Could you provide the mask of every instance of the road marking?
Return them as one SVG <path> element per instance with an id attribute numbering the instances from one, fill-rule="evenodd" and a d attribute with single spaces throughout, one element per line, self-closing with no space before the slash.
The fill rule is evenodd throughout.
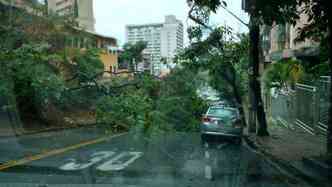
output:
<path id="1" fill-rule="evenodd" d="M 78 160 L 74 159 L 70 162 L 60 167 L 61 170 L 81 170 L 89 167 L 101 161 L 114 155 L 115 153 L 116 152 L 108 151 L 102 151 L 104 152 L 99 152 L 92 154 L 90 159 L 89 159 L 87 163 L 77 163 L 77 161 Z"/>
<path id="2" fill-rule="evenodd" d="M 4 164 L 0 165 L 0 171 L 17 166 L 22 165 L 27 163 L 45 158 L 52 156 L 58 155 L 63 153 L 81 148 L 86 146 L 95 144 L 99 143 L 104 142 L 111 139 L 122 136 L 127 134 L 127 132 L 125 133 L 123 133 L 112 136 L 108 136 L 102 137 L 97 139 L 84 142 L 74 145 L 68 147 L 50 151 L 45 153 L 39 154 L 32 156 L 28 157 L 18 160 L 11 161 Z"/>
<path id="3" fill-rule="evenodd" d="M 211 166 L 207 165 L 205 167 L 205 178 L 210 179 L 208 180 L 212 180 L 212 170 Z"/>
<path id="4" fill-rule="evenodd" d="M 217 147 L 217 149 L 220 149 L 225 148 L 223 147 L 230 145 L 227 143 L 222 143 L 224 144 L 219 144 Z"/>
<path id="5" fill-rule="evenodd" d="M 208 159 L 210 158 L 210 155 L 208 151 L 205 151 L 205 158 Z"/>
<path id="6" fill-rule="evenodd" d="M 122 170 L 129 166 L 132 163 L 143 155 L 143 153 L 141 152 L 124 152 L 120 154 L 112 159 L 97 167 L 97 170 L 104 171 L 117 171 Z M 121 159 L 121 158 L 127 156 L 131 156 L 131 158 L 124 162 L 119 160 Z"/>

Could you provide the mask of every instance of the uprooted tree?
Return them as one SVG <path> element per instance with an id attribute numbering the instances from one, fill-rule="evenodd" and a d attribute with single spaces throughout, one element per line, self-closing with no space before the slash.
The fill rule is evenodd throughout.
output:
<path id="1" fill-rule="evenodd" d="M 249 58 L 248 60 L 249 37 L 244 34 L 233 34 L 230 28 L 222 26 L 212 30 L 208 37 L 204 39 L 202 39 L 200 28 L 194 27 L 189 28 L 189 36 L 191 40 L 190 46 L 185 49 L 178 57 L 182 65 L 187 68 L 197 72 L 202 71 L 208 71 L 210 85 L 220 93 L 221 97 L 231 103 L 239 109 L 244 124 L 246 122 L 244 112 L 244 104 L 243 100 L 247 93 L 248 76 L 247 71 Z"/>

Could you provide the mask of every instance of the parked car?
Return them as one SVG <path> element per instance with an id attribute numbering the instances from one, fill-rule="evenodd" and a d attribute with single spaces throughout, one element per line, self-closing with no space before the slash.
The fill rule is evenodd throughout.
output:
<path id="1" fill-rule="evenodd" d="M 228 107 L 232 107 L 232 105 L 228 102 L 223 100 L 219 100 L 214 102 L 209 103 L 211 107 L 212 106 L 221 106 Z"/>
<path id="2" fill-rule="evenodd" d="M 243 129 L 243 127 L 239 113 L 237 109 L 220 105 L 216 105 L 218 106 L 210 106 L 205 115 L 203 116 L 201 126 L 200 125 L 201 133 L 201 137 L 203 142 L 206 142 L 208 137 L 213 136 L 220 136 L 228 138 L 235 140 L 236 143 L 240 144 L 242 139 Z"/>

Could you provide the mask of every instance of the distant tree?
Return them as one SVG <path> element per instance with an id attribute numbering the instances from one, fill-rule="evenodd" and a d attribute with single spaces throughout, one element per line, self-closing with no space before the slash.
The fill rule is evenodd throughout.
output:
<path id="1" fill-rule="evenodd" d="M 294 87 L 296 83 L 300 82 L 299 81 L 304 79 L 305 74 L 305 70 L 300 61 L 296 60 L 288 59 L 285 59 L 281 60 L 277 63 L 271 64 L 268 69 L 264 72 L 262 79 L 265 85 L 265 88 L 269 89 L 271 88 L 282 89 L 286 89 L 290 87 Z"/>
<path id="2" fill-rule="evenodd" d="M 95 75 L 101 75 L 104 70 L 104 65 L 100 59 L 100 51 L 97 49 L 89 49 L 83 52 L 79 50 L 77 52 L 73 57 L 71 57 L 73 64 L 71 69 L 73 70 L 72 74 L 76 75 L 80 83 L 89 83 L 89 81 L 99 78 L 99 77 Z"/>
<path id="3" fill-rule="evenodd" d="M 124 44 L 123 48 L 123 52 L 120 54 L 119 59 L 119 63 L 122 64 L 127 64 L 128 66 L 127 68 L 131 71 L 133 71 L 138 68 L 134 66 L 136 65 L 143 60 L 143 50 L 147 47 L 147 43 L 143 41 L 140 41 L 134 44 L 128 43 Z"/>

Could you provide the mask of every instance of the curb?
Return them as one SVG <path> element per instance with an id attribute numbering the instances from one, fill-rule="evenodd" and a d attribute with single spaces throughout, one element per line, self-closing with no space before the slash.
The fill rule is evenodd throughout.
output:
<path id="1" fill-rule="evenodd" d="M 96 124 L 91 124 L 89 125 L 77 125 L 65 127 L 61 127 L 47 128 L 39 130 L 33 131 L 29 131 L 21 132 L 16 134 L 10 135 L 0 135 L 0 139 L 3 138 L 19 137 L 22 136 L 27 135 L 31 135 L 38 134 L 46 132 L 55 132 L 63 130 L 71 129 L 84 128 L 82 127 L 90 128 L 95 127 L 98 125 Z"/>
<path id="2" fill-rule="evenodd" d="M 297 182 L 301 181 L 306 183 L 309 186 L 326 186 L 326 184 L 320 182 L 308 175 L 303 172 L 299 169 L 293 166 L 287 161 L 276 157 L 270 153 L 260 148 L 254 141 L 250 140 L 248 136 L 244 136 L 245 143 L 245 147 L 258 154 L 262 155 L 269 164 L 276 169 L 285 176 L 290 179 Z"/>

